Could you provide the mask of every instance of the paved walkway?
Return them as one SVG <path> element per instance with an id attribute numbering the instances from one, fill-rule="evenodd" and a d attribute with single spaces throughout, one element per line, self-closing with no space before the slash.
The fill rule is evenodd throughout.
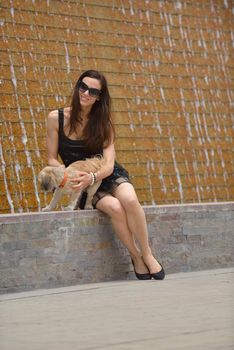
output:
<path id="1" fill-rule="evenodd" d="M 0 346 L 1 350 L 120 350 L 163 350 L 167 349 L 190 350 L 218 350 L 234 349 L 234 317 L 233 313 L 234 307 L 233 293 L 234 289 L 234 268 L 187 273 L 171 274 L 163 281 L 124 281 L 89 284 L 63 288 L 11 294 L 0 296 Z"/>

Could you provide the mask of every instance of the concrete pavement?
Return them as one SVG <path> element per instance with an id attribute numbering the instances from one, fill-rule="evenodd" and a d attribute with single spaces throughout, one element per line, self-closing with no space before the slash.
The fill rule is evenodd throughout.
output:
<path id="1" fill-rule="evenodd" d="M 187 350 L 213 350 L 217 349 L 221 350 L 234 349 L 234 338 L 233 334 L 234 324 L 234 301 L 233 297 L 234 285 L 234 268 L 166 275 L 165 281 L 122 281 L 90 284 L 54 289 L 41 290 L 0 296 L 0 350 L 100 350 L 151 350 L 155 349 L 162 350 L 170 349 Z"/>

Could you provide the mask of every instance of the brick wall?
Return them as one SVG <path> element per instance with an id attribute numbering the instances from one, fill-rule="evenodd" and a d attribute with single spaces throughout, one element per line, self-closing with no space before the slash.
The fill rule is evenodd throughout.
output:
<path id="1" fill-rule="evenodd" d="M 127 251 L 115 236 L 109 218 L 96 210 L 86 211 L 64 212 L 10 214 L 2 215 L 0 221 L 0 293 L 20 291 L 29 289 L 48 288 L 83 283 L 116 280 L 124 280 L 133 278 L 133 268 Z M 196 204 L 161 206 L 148 206 L 144 208 L 148 225 L 150 242 L 153 251 L 168 273 L 192 271 L 228 267 L 234 266 L 233 243 L 234 211 L 234 202 L 222 203 Z"/>
<path id="2" fill-rule="evenodd" d="M 39 171 L 46 163 L 45 122 L 49 111 L 69 105 L 73 85 L 82 71 L 93 68 L 102 71 L 108 79 L 113 100 L 113 116 L 117 131 L 117 158 L 130 172 L 140 200 L 144 204 L 158 204 L 234 200 L 233 177 L 233 124 L 231 118 L 233 107 L 233 61 L 231 57 L 233 36 L 233 14 L 230 0 L 179 1 L 115 0 L 62 1 L 52 0 L 32 1 L 2 0 L 1 9 L 0 31 L 3 39 L 0 44 L 2 73 L 0 84 L 1 134 L 0 155 L 1 167 L 0 178 L 1 212 L 11 212 L 34 211 L 40 209 L 50 198 L 39 192 L 36 177 Z"/>

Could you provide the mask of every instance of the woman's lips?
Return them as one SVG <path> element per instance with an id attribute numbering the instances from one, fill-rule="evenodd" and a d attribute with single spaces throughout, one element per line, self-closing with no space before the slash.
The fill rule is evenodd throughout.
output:
<path id="1" fill-rule="evenodd" d="M 87 98 L 81 95 L 80 99 L 85 102 L 88 102 L 89 100 L 89 98 Z"/>

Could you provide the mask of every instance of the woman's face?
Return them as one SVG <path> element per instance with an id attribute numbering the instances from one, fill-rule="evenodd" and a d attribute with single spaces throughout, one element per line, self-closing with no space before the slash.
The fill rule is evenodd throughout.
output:
<path id="1" fill-rule="evenodd" d="M 101 91 L 101 85 L 100 81 L 94 78 L 86 77 L 84 77 L 80 85 L 79 86 L 79 91 L 80 105 L 85 108 L 90 107 L 98 100 L 99 100 L 99 91 Z"/>

